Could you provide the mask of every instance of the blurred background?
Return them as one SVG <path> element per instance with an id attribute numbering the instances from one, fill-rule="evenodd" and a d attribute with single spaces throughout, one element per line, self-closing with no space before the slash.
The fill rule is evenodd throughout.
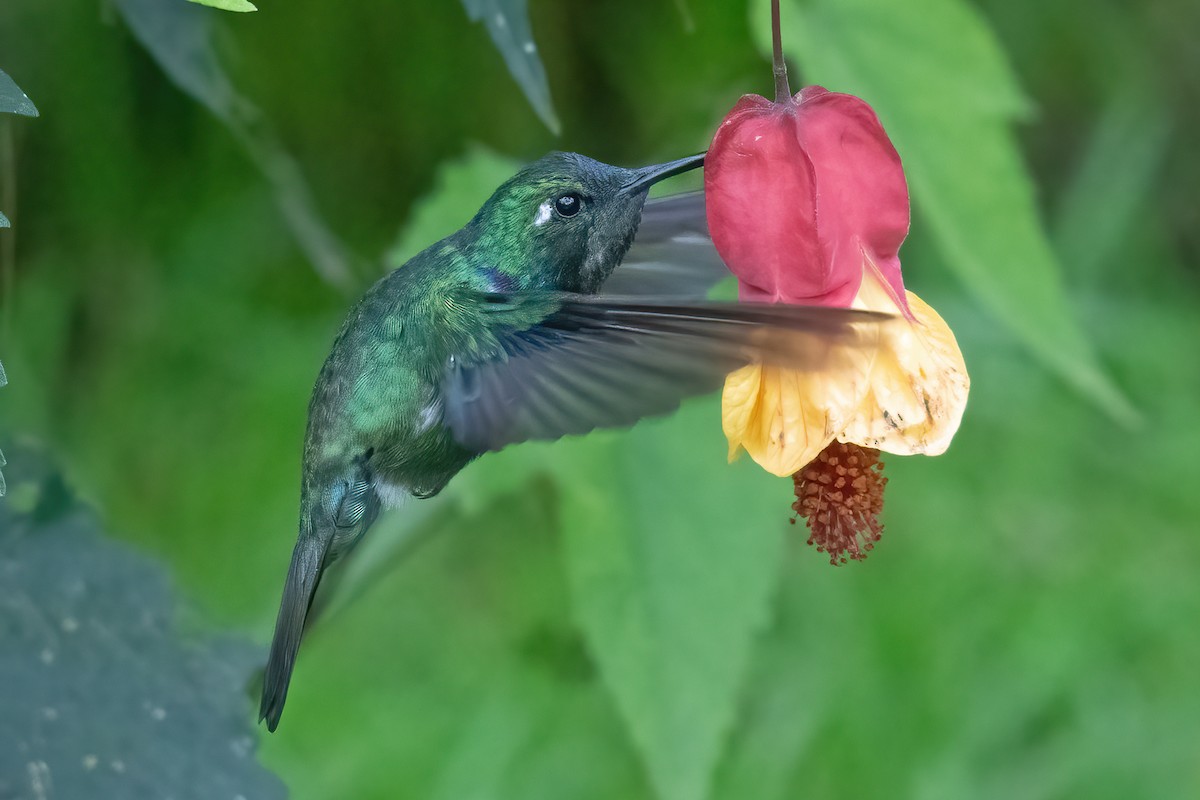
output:
<path id="1" fill-rule="evenodd" d="M 41 113 L 0 116 L 0 291 L 0 439 L 9 491 L 0 506 L 0 760 L 0 798 L 291 797 L 744 800 L 783 798 L 1170 798 L 1200 796 L 1199 492 L 1200 302 L 1200 6 L 1191 1 L 783 0 L 793 88 L 812 82 L 861 95 L 876 108 L 907 166 L 915 216 L 903 253 L 906 280 L 955 330 L 974 381 L 968 412 L 950 452 L 938 458 L 888 458 L 884 538 L 865 563 L 833 568 L 789 522 L 792 485 L 743 462 L 727 466 L 717 397 L 694 400 L 672 417 L 550 446 L 521 446 L 471 465 L 437 500 L 413 504 L 381 521 L 305 642 L 282 725 L 274 736 L 253 728 L 258 679 L 296 529 L 300 446 L 311 383 L 350 302 L 386 269 L 459 226 L 518 165 L 557 148 L 632 167 L 700 151 L 742 92 L 771 93 L 766 2 L 479 0 L 415 4 L 260 0 L 258 13 L 235 14 L 174 0 L 6 0 L 0 7 L 0 65 Z"/>

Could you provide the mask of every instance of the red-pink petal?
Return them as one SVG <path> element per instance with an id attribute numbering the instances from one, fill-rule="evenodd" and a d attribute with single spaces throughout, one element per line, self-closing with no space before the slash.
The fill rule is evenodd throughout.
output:
<path id="1" fill-rule="evenodd" d="M 739 279 L 742 300 L 776 302 L 796 296 L 819 298 L 827 292 L 828 277 L 821 269 L 824 263 L 817 238 L 814 170 L 795 134 L 795 119 L 785 105 L 778 105 L 756 95 L 744 95 L 722 124 L 706 157 L 705 170 L 706 205 L 709 229 L 719 253 Z"/>
<path id="2" fill-rule="evenodd" d="M 897 252 L 907 233 L 909 217 L 908 194 L 900 160 L 872 109 L 862 99 L 809 86 L 786 103 L 775 103 L 753 94 L 743 97 L 720 126 L 706 157 L 705 188 L 709 228 L 719 253 L 739 279 L 742 300 L 848 306 L 861 283 L 864 252 L 873 260 L 903 303 L 904 291 Z"/>
<path id="3" fill-rule="evenodd" d="M 833 263 L 832 274 L 862 274 L 863 263 L 859 248 L 866 251 L 903 303 L 905 295 L 898 252 L 908 232 L 910 219 L 909 196 L 900 158 L 872 108 L 864 100 L 849 94 L 831 92 L 814 85 L 798 93 L 796 135 L 816 170 L 818 193 L 817 207 L 818 233 L 824 252 Z"/>

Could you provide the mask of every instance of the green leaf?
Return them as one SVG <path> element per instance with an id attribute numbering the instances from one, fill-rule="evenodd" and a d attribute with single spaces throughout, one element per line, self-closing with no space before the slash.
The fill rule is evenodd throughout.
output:
<path id="1" fill-rule="evenodd" d="M 483 21 L 495 45 L 503 57 L 512 75 L 541 119 L 556 136 L 561 132 L 561 126 L 552 105 L 546 74 L 533 39 L 527 8 L 527 0 L 463 0 L 464 7 L 472 21 Z"/>
<path id="2" fill-rule="evenodd" d="M 278 140 L 260 109 L 238 91 L 224 69 L 213 47 L 213 16 L 192 5 L 158 0 L 113 0 L 134 35 L 175 85 L 204 105 L 226 125 L 273 189 L 275 200 L 296 241 L 320 276 L 330 284 L 348 294 L 360 288 L 355 274 L 366 271 L 356 265 L 354 257 L 323 219 L 298 163 Z"/>
<path id="3" fill-rule="evenodd" d="M 791 497 L 789 483 L 769 476 L 747 461 L 728 466 L 717 403 L 712 399 L 686 405 L 673 419 L 640 425 L 631 435 L 597 435 L 559 447 L 560 473 L 574 478 L 562 481 L 562 521 L 574 607 L 591 649 L 644 758 L 657 793 L 664 800 L 698 800 L 707 796 L 712 774 L 731 725 L 755 635 L 767 619 Z"/>
<path id="4" fill-rule="evenodd" d="M 834 649 L 830 638 L 851 639 L 840 630 L 830 633 L 845 613 L 842 609 L 855 603 L 851 588 L 845 585 L 856 577 L 848 570 L 830 570 L 809 548 L 786 561 L 775 623 L 756 652 L 747 695 L 729 751 L 718 771 L 713 796 L 722 800 L 738 800 L 752 797 L 756 800 L 784 800 L 798 795 L 789 791 L 799 761 L 810 750 L 830 718 L 837 718 L 837 698 L 821 680 L 827 678 L 819 652 Z M 859 656 L 842 642 L 836 642 L 838 658 L 850 662 Z M 812 601 L 795 612 L 792 596 L 799 594 Z M 820 796 L 820 792 L 812 791 L 809 796 Z"/>
<path id="5" fill-rule="evenodd" d="M 900 5 L 889 0 L 814 0 L 794 3 L 783 27 L 785 47 L 801 62 L 805 81 L 861 96 L 873 106 L 902 156 L 919 219 L 929 226 L 946 261 L 998 319 L 1008 326 L 1038 358 L 1116 419 L 1131 425 L 1139 416 L 1101 366 L 1094 349 L 1075 318 L 1062 271 L 1037 213 L 1035 192 L 1011 129 L 1027 107 L 998 45 L 980 14 L 961 0 L 918 0 Z M 764 49 L 769 47 L 768 3 L 760 0 L 752 24 Z"/>
<path id="6" fill-rule="evenodd" d="M 0 765 L 0 796 L 9 797 L 234 798 L 284 798 L 284 785 L 257 763 L 246 686 L 261 655 L 258 648 L 230 638 L 183 639 L 175 628 L 176 600 L 163 567 L 97 534 L 94 518 L 75 503 L 57 475 L 36 479 L 14 475 L 14 494 L 28 500 L 20 512 L 10 502 L 0 506 L 0 570 L 5 588 L 0 607 L 0 626 L 5 644 L 0 666 Z M 34 453 L 21 453 L 20 466 L 28 477 Z"/>
<path id="7" fill-rule="evenodd" d="M 1056 250 L 1069 264 L 1073 274 L 1094 284 L 1110 276 L 1104 268 L 1139 213 L 1144 213 L 1157 176 L 1169 154 L 1168 143 L 1171 125 L 1164 103 L 1152 86 L 1132 81 L 1114 91 L 1081 154 L 1080 162 L 1057 205 L 1053 228 Z"/>
<path id="8" fill-rule="evenodd" d="M 5 112 L 18 114 L 31 117 L 37 117 L 39 112 L 27 96 L 4 71 L 0 69 L 0 112 Z"/>
<path id="9" fill-rule="evenodd" d="M 255 6 L 246 0 L 188 0 L 191 2 L 223 10 L 238 12 L 253 12 L 258 10 Z"/>

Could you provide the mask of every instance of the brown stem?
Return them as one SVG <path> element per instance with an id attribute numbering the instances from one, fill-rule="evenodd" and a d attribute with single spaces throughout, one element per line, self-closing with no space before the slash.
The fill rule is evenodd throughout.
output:
<path id="1" fill-rule="evenodd" d="M 787 69 L 783 54 L 781 35 L 780 12 L 780 0 L 772 0 L 773 68 L 776 94 L 774 102 L 781 103 L 790 102 L 792 96 L 788 82 Z"/>

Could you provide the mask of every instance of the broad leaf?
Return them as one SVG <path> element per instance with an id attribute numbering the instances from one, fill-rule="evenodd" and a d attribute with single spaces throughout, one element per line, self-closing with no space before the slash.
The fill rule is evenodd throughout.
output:
<path id="1" fill-rule="evenodd" d="M 594 435 L 555 450 L 563 480 L 562 522 L 574 607 L 591 649 L 642 754 L 658 794 L 664 800 L 698 800 L 707 796 L 712 773 L 731 725 L 755 634 L 767 620 L 769 600 L 777 578 L 782 535 L 787 528 L 789 484 L 772 478 L 747 461 L 728 466 L 715 399 L 687 404 L 672 420 L 644 423 L 631 435 Z"/>
<path id="2" fill-rule="evenodd" d="M 797 796 L 791 786 L 797 766 L 811 749 L 823 726 L 838 715 L 838 698 L 824 682 L 831 665 L 820 657 L 823 652 L 835 651 L 847 662 L 859 660 L 860 655 L 847 648 L 844 641 L 853 642 L 854 631 L 835 625 L 846 612 L 838 610 L 856 603 L 850 583 L 856 577 L 848 570 L 830 570 L 812 553 L 792 548 L 786 559 L 776 621 L 756 650 L 749 681 L 750 686 L 727 754 L 718 771 L 713 796 L 722 800 L 786 800 Z M 810 603 L 802 606 L 791 599 L 798 594 Z"/>
<path id="3" fill-rule="evenodd" d="M 1057 205 L 1053 229 L 1056 250 L 1069 266 L 1071 273 L 1080 279 L 1101 282 L 1109 276 L 1112 269 L 1125 269 L 1125 264 L 1116 265 L 1111 257 L 1138 214 L 1145 213 L 1153 191 L 1153 182 L 1171 152 L 1167 146 L 1171 124 L 1165 104 L 1154 89 L 1132 81 L 1116 88 L 1082 153 L 1077 169 Z"/>
<path id="4" fill-rule="evenodd" d="M 219 9 L 236 12 L 253 12 L 258 10 L 255 6 L 246 0 L 190 0 L 190 2 L 208 6 Z"/>
<path id="5" fill-rule="evenodd" d="M 816 0 L 794 3 L 783 27 L 785 49 L 799 60 L 805 81 L 862 96 L 876 109 L 904 162 L 920 224 L 928 224 L 947 262 L 996 317 L 1006 324 L 1042 361 L 1114 417 L 1128 424 L 1137 420 L 1137 413 L 1107 375 L 1075 317 L 1059 264 L 1038 215 L 1033 186 L 1013 135 L 1012 124 L 1028 108 L 995 40 L 978 13 L 961 0 L 919 0 L 901 5 L 887 0 Z M 768 3 L 759 0 L 752 24 L 764 47 L 769 47 Z M 909 264 L 910 288 L 921 289 Z"/>
<path id="6" fill-rule="evenodd" d="M 464 7 L 472 20 L 484 22 L 495 45 L 503 57 L 512 75 L 541 119 L 554 134 L 560 134 L 561 126 L 553 108 L 545 71 L 532 35 L 527 8 L 527 0 L 463 0 Z"/>
<path id="7" fill-rule="evenodd" d="M 158 564 L 98 535 L 91 515 L 73 503 L 57 476 L 35 481 L 16 477 L 12 501 L 0 506 L 0 571 L 5 589 L 0 602 L 0 628 L 4 645 L 0 660 L 0 781 L 0 797 L 191 798 L 284 798 L 284 785 L 257 763 L 246 688 L 261 653 L 247 643 L 226 638 L 182 638 L 175 628 L 176 601 L 167 576 Z M 26 475 L 33 456 L 23 452 L 20 462 Z"/>

